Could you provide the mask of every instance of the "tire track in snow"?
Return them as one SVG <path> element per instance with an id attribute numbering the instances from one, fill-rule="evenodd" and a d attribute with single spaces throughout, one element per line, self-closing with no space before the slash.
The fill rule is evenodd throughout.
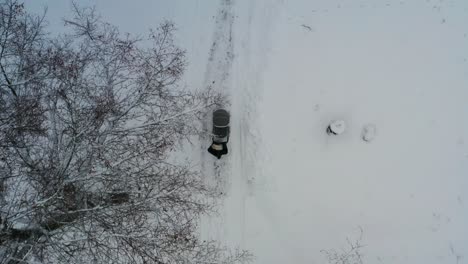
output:
<path id="1" fill-rule="evenodd" d="M 233 57 L 233 44 L 232 29 L 234 21 L 234 15 L 232 9 L 232 0 L 222 0 L 220 7 L 215 20 L 215 27 L 204 79 L 204 87 L 212 90 L 217 93 L 221 94 L 224 102 L 219 106 L 230 109 L 230 89 L 229 78 L 232 66 Z M 215 184 L 218 182 L 215 176 L 220 176 L 220 171 L 229 155 L 218 161 L 206 152 L 206 147 L 211 143 L 211 139 L 207 132 L 207 136 L 201 140 L 208 143 L 204 145 L 202 143 L 202 168 L 208 177 L 207 180 Z M 215 107 L 207 110 L 205 121 L 203 124 L 203 130 L 211 132 L 211 114 Z M 223 186 L 216 186 L 221 188 Z"/>
<path id="2" fill-rule="evenodd" d="M 207 109 L 205 120 L 203 123 L 203 131 L 211 132 L 211 117 L 213 109 L 220 106 L 230 111 L 230 96 L 231 92 L 230 79 L 232 64 L 234 58 L 233 51 L 233 27 L 234 21 L 233 4 L 231 0 L 221 0 L 220 5 L 215 20 L 214 30 L 205 73 L 203 86 L 213 91 L 222 95 L 223 101 L 217 106 Z M 225 156 L 220 160 L 209 154 L 206 149 L 211 142 L 211 137 L 209 132 L 201 138 L 201 168 L 207 183 L 221 193 L 226 193 L 229 176 L 225 174 L 230 172 L 229 165 L 230 155 Z M 225 226 L 224 221 L 224 212 L 220 212 L 221 218 L 216 218 L 206 219 L 206 230 L 201 232 L 210 237 L 221 241 L 221 235 L 219 232 L 225 233 L 222 227 Z"/>
<path id="3" fill-rule="evenodd" d="M 267 150 L 260 135 L 259 122 L 260 113 L 258 109 L 262 94 L 263 72 L 268 64 L 268 53 L 270 49 L 270 35 L 274 25 L 274 20 L 278 14 L 281 6 L 280 1 L 264 2 L 250 1 L 241 3 L 245 4 L 240 7 L 239 15 L 246 14 L 245 18 L 237 20 L 235 34 L 237 36 L 235 53 L 236 57 L 233 68 L 233 87 L 236 89 L 232 96 L 233 124 L 235 137 L 232 144 L 238 150 L 233 158 L 232 167 L 232 185 L 231 192 L 230 217 L 238 219 L 238 223 L 230 223 L 237 226 L 239 239 L 241 248 L 248 246 L 245 231 L 249 225 L 248 220 L 248 209 L 257 204 L 256 195 L 272 184 L 271 180 L 263 175 L 262 166 Z"/>
<path id="4" fill-rule="evenodd" d="M 212 87 L 216 91 L 221 93 L 227 97 L 230 86 L 229 85 L 229 78 L 234 57 L 233 52 L 233 34 L 234 14 L 232 8 L 232 0 L 222 0 L 221 5 L 216 18 L 215 25 L 215 29 L 213 37 L 213 41 L 209 52 L 209 56 L 205 76 L 205 83 L 206 87 Z"/>

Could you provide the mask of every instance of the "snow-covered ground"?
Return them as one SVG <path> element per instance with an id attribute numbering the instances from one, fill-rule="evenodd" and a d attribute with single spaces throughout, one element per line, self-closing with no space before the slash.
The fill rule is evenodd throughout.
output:
<path id="1" fill-rule="evenodd" d="M 189 1 L 149 1 L 99 0 L 96 6 L 105 19 L 132 33 L 142 33 L 165 18 L 174 20 L 178 27 L 178 41 L 186 50 L 189 64 L 184 84 L 197 89 L 211 85 L 228 96 L 232 116 L 230 154 L 218 161 L 204 150 L 208 147 L 203 139 L 195 152 L 208 181 L 217 184 L 225 196 L 218 216 L 203 221 L 202 236 L 218 239 L 227 244 L 253 250 L 256 263 L 326 263 L 324 251 L 346 249 L 346 240 L 355 241 L 362 231 L 362 252 L 364 263 L 468 263 L 468 2 L 443 0 L 367 1 L 355 0 Z M 332 120 L 343 120 L 346 124 L 346 131 L 338 136 L 327 135 L 326 128 Z M 51 8 L 49 12 L 53 19 L 66 15 L 61 8 Z M 34 1 L 34 11 L 46 1 Z"/>

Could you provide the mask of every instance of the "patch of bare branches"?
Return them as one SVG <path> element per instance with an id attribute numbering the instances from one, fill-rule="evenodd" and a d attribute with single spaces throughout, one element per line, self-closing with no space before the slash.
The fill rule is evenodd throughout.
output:
<path id="1" fill-rule="evenodd" d="M 363 229 L 359 226 L 359 233 L 357 238 L 353 239 L 346 238 L 346 245 L 343 249 L 338 249 L 323 250 L 321 251 L 325 256 L 329 264 L 363 264 L 363 257 L 362 250 L 364 246 L 362 243 L 363 235 Z"/>

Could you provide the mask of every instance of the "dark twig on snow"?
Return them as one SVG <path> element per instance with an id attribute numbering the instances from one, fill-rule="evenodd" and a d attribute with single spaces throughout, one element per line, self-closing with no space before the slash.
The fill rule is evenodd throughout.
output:
<path id="1" fill-rule="evenodd" d="M 313 30 L 310 26 L 303 24 L 301 26 L 309 31 L 311 31 L 312 33 Z"/>

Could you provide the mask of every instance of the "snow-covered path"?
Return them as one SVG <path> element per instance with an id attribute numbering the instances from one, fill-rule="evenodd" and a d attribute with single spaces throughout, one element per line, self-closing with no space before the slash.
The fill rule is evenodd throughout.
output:
<path id="1" fill-rule="evenodd" d="M 234 3 L 230 1 L 221 1 L 221 6 L 218 11 L 209 58 L 207 65 L 205 82 L 207 86 L 212 86 L 226 96 L 228 103 L 225 107 L 231 111 L 231 124 L 230 155 L 218 161 L 207 153 L 202 153 L 203 172 L 207 175 L 208 180 L 218 186 L 220 192 L 225 192 L 226 196 L 220 211 L 220 217 L 213 219 L 205 219 L 202 228 L 205 236 L 223 241 L 232 246 L 246 248 L 246 221 L 248 221 L 246 213 L 246 200 L 256 187 L 258 163 L 262 158 L 257 150 L 262 143 L 255 122 L 258 115 L 257 106 L 262 91 L 258 88 L 262 78 L 262 69 L 266 67 L 266 57 L 268 50 L 269 27 L 276 12 L 276 5 L 262 4 L 251 2 Z M 256 16 L 256 12 L 263 12 L 263 16 Z M 205 151 L 206 144 L 202 144 L 202 151 Z"/>

